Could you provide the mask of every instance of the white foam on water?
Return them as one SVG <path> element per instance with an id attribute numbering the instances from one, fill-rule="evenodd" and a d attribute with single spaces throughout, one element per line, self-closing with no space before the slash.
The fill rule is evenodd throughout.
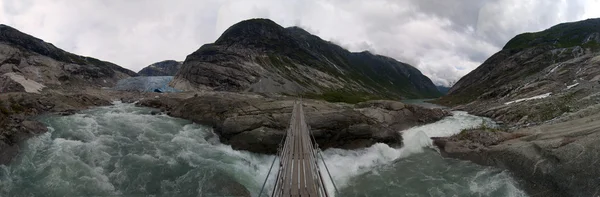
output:
<path id="1" fill-rule="evenodd" d="M 256 196 L 266 176 L 274 156 L 251 153 L 246 151 L 233 150 L 231 146 L 222 144 L 210 128 L 164 115 L 149 115 L 149 109 L 136 107 L 131 104 L 115 103 L 114 106 L 98 108 L 70 116 L 54 117 L 45 120 L 52 125 L 48 133 L 29 139 L 18 166 L 1 166 L 0 175 L 0 195 L 14 193 L 28 187 L 25 180 L 27 176 L 34 177 L 35 191 L 46 191 L 53 195 L 81 195 L 85 194 L 106 195 L 122 195 L 135 193 L 144 194 L 153 189 L 168 190 L 176 193 L 187 191 L 185 187 L 197 187 L 196 191 L 205 192 L 205 185 L 220 173 L 225 173 L 250 190 Z M 396 160 L 423 152 L 425 147 L 431 146 L 430 137 L 448 136 L 457 133 L 462 129 L 478 126 L 483 122 L 493 124 L 489 119 L 473 116 L 463 112 L 454 112 L 453 115 L 435 123 L 403 130 L 404 146 L 398 149 L 382 144 L 376 144 L 370 147 L 356 150 L 328 149 L 323 154 L 334 180 L 339 188 L 345 187 L 350 179 L 366 172 L 377 174 L 373 169 L 390 164 Z M 157 173 L 164 171 L 175 171 L 182 168 L 187 171 L 175 177 L 154 177 L 160 179 L 157 187 L 146 187 Z M 269 178 L 265 191 L 269 193 L 273 187 L 278 166 L 275 166 Z M 487 191 L 484 185 L 472 185 L 471 190 L 481 190 L 483 195 Z M 332 193 L 334 188 L 323 170 L 328 190 Z M 321 169 L 326 170 L 320 161 Z"/>
<path id="2" fill-rule="evenodd" d="M 527 196 L 524 192 L 517 188 L 512 184 L 506 184 L 514 181 L 511 177 L 506 171 L 499 173 L 491 174 L 495 172 L 487 170 L 479 171 L 476 176 L 470 181 L 469 186 L 469 190 L 473 191 L 481 196 L 490 196 L 492 192 L 502 190 L 506 197 L 518 197 Z M 491 176 L 493 177 L 484 179 L 479 177 L 488 177 Z"/>
<path id="3" fill-rule="evenodd" d="M 344 187 L 351 178 L 364 173 L 370 171 L 376 167 L 391 163 L 395 160 L 419 153 L 423 152 L 425 147 L 432 147 L 432 142 L 431 137 L 444 137 L 459 133 L 463 129 L 476 127 L 483 123 L 490 126 L 495 126 L 491 119 L 474 116 L 462 111 L 455 111 L 453 115 L 445 118 L 437 122 L 421 126 L 415 127 L 402 131 L 404 147 L 398 149 L 390 147 L 385 144 L 379 143 L 367 148 L 355 150 L 329 149 L 323 152 L 325 161 L 329 168 L 333 178 L 338 187 Z M 330 194 L 334 189 L 329 178 L 327 178 L 327 187 Z M 320 169 L 325 169 L 321 162 Z"/>
<path id="4" fill-rule="evenodd" d="M 177 192 L 181 184 L 192 182 L 202 173 L 206 181 L 225 172 L 236 181 L 241 183 L 252 191 L 256 191 L 261 186 L 273 156 L 269 156 L 234 150 L 228 145 L 221 144 L 211 128 L 193 124 L 188 121 L 161 115 L 149 115 L 149 109 L 136 107 L 132 105 L 115 102 L 113 106 L 97 108 L 69 116 L 51 118 L 46 120 L 51 126 L 49 132 L 27 140 L 26 147 L 18 165 L 2 166 L 0 185 L 0 197 L 4 194 L 25 195 L 38 195 L 46 190 L 52 195 L 117 195 L 149 192 L 145 183 L 150 183 L 161 165 L 171 166 L 173 172 L 182 165 L 191 167 L 189 171 L 180 177 L 170 180 L 162 180 L 159 188 L 167 188 Z M 29 180 L 23 176 L 36 177 L 32 181 L 39 187 L 34 194 L 23 190 Z M 192 184 L 197 186 L 204 183 L 199 182 Z M 119 188 L 125 188 L 124 192 Z"/>

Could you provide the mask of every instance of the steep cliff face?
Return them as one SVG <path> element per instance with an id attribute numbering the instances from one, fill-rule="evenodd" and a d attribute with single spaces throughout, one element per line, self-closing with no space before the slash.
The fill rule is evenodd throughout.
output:
<path id="1" fill-rule="evenodd" d="M 485 129 L 466 130 L 452 137 L 434 139 L 434 144 L 438 146 L 443 156 L 469 160 L 486 165 L 492 165 L 510 170 L 516 175 L 524 179 L 530 195 L 557 196 L 593 196 L 598 194 L 599 176 L 595 164 L 599 159 L 600 125 L 597 121 L 600 115 L 600 19 L 589 19 L 583 21 L 560 24 L 540 32 L 521 34 L 510 40 L 502 50 L 491 57 L 476 69 L 458 81 L 450 90 L 448 95 L 441 98 L 437 102 L 503 121 L 512 127 L 505 132 Z"/>
<path id="2" fill-rule="evenodd" d="M 198 50 L 187 57 L 172 84 L 175 88 L 184 90 L 197 89 L 203 89 L 273 93 L 300 94 L 308 93 L 321 94 L 333 91 L 355 92 L 382 97 L 393 98 L 427 98 L 441 96 L 434 84 L 417 69 L 409 65 L 387 57 L 372 54 L 368 52 L 352 53 L 332 43 L 323 40 L 297 27 L 284 28 L 267 19 L 251 19 L 235 24 L 228 29 L 212 44 L 205 44 Z"/>
<path id="3" fill-rule="evenodd" d="M 476 69 L 459 80 L 450 90 L 447 96 L 442 97 L 438 102 L 448 105 L 457 106 L 478 114 L 488 116 L 509 122 L 526 124 L 540 122 L 583 109 L 600 101 L 600 65 L 600 19 L 590 19 L 583 21 L 560 24 L 540 32 L 521 34 L 510 40 L 502 50 L 492 56 Z"/>
<path id="4" fill-rule="evenodd" d="M 150 65 L 144 68 L 138 72 L 138 75 L 143 76 L 174 76 L 179 70 L 183 62 L 179 62 L 174 60 L 166 60 L 164 61 L 158 62 Z"/>
<path id="5" fill-rule="evenodd" d="M 138 74 L 114 64 L 89 57 L 84 57 L 70 53 L 58 48 L 53 45 L 42 40 L 26 34 L 6 25 L 0 25 L 0 75 L 5 76 L 0 80 L 0 84 L 8 84 L 12 87 L 0 87 L 0 92 L 12 91 L 26 89 L 39 89 L 36 87 L 42 87 L 51 86 L 63 88 L 77 88 L 83 86 L 96 86 L 100 87 L 113 85 L 120 79 L 138 75 Z M 18 86 L 24 86 L 24 89 Z"/>

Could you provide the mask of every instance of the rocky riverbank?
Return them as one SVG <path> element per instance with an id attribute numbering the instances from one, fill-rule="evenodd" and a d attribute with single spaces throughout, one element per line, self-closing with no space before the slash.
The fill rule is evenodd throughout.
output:
<path id="1" fill-rule="evenodd" d="M 285 132 L 294 98 L 273 96 L 279 94 L 311 93 L 315 98 L 353 103 L 379 98 L 415 98 L 434 97 L 440 95 L 433 83 L 416 68 L 390 58 L 365 52 L 353 53 L 313 35 L 297 27 L 285 28 L 267 19 L 253 19 L 238 23 L 227 30 L 215 43 L 202 46 L 199 50 L 189 55 L 179 67 L 179 62 L 169 61 L 172 66 L 155 64 L 149 67 L 164 71 L 145 74 L 175 75 L 170 84 L 191 92 L 166 94 L 129 92 L 133 91 L 149 91 L 145 89 L 121 88 L 127 92 L 110 91 L 120 82 L 130 86 L 147 86 L 148 80 L 132 78 L 138 74 L 109 62 L 70 53 L 32 36 L 5 25 L 0 25 L 0 99 L 0 136 L 2 157 L 0 163 L 7 163 L 17 152 L 19 142 L 34 134 L 46 132 L 46 128 L 31 118 L 46 113 L 71 114 L 88 107 L 108 105 L 114 100 L 129 102 L 142 100 L 138 105 L 161 108 L 174 116 L 213 126 L 220 139 L 238 149 L 262 153 L 274 153 Z M 353 105 L 311 100 L 305 100 L 307 115 L 317 141 L 322 147 L 361 148 L 380 142 L 399 147 L 403 141 L 397 131 L 413 126 L 429 123 L 448 115 L 446 111 L 426 109 L 391 101 L 372 101 Z M 149 90 L 159 92 L 165 90 L 155 87 Z M 245 93 L 220 92 L 216 91 L 237 91 Z"/>
<path id="2" fill-rule="evenodd" d="M 38 93 L 15 92 L 0 95 L 0 127 L 0 164 L 7 164 L 18 152 L 20 142 L 30 137 L 48 131 L 45 126 L 33 118 L 39 115 L 49 113 L 69 115 L 90 107 L 110 105 L 112 101 L 134 102 L 140 100 L 138 105 L 162 109 L 172 116 L 191 120 L 195 122 L 212 126 L 223 142 L 231 144 L 233 148 L 261 153 L 275 153 L 289 121 L 292 105 L 294 97 L 269 97 L 256 94 L 247 94 L 227 92 L 191 92 L 175 93 L 129 92 L 106 90 L 94 88 L 87 88 L 74 93 L 69 93 L 48 89 Z M 398 131 L 414 126 L 436 121 L 450 114 L 442 109 L 428 109 L 392 101 L 370 101 L 354 105 L 342 103 L 333 103 L 308 99 L 304 101 L 308 120 L 317 141 L 323 148 L 336 147 L 350 149 L 365 147 L 380 142 L 395 146 L 401 146 L 402 138 Z"/>
<path id="3" fill-rule="evenodd" d="M 31 118 L 44 113 L 71 114 L 78 110 L 92 106 L 109 105 L 111 102 L 86 94 L 67 94 L 47 93 L 41 94 L 21 92 L 0 94 L 0 164 L 7 164 L 18 152 L 20 142 L 34 135 L 46 132 L 47 127 Z"/>
<path id="4" fill-rule="evenodd" d="M 440 150 L 443 156 L 473 161 L 478 164 L 495 166 L 507 169 L 523 179 L 527 188 L 532 196 L 597 196 L 600 192 L 600 173 L 597 169 L 600 164 L 600 121 L 600 113 L 586 117 L 553 124 L 548 124 L 516 130 L 509 133 L 508 132 L 477 129 L 465 131 L 452 137 L 440 138 L 434 138 L 434 143 Z"/>
<path id="5" fill-rule="evenodd" d="M 24 140 L 37 134 L 45 133 L 47 130 L 46 126 L 36 121 L 35 117 L 49 113 L 63 115 L 70 115 L 80 110 L 86 109 L 93 107 L 110 105 L 112 101 L 119 100 L 126 102 L 132 102 L 142 98 L 154 97 L 161 94 L 155 93 L 151 93 L 129 92 L 106 90 L 89 88 L 82 88 L 76 92 L 68 91 L 62 91 L 50 89 L 45 89 L 39 93 L 17 92 L 6 93 L 0 94 L 0 164 L 8 164 L 19 151 L 19 143 Z M 174 97 L 187 95 L 185 94 L 172 95 Z"/>
<path id="6" fill-rule="evenodd" d="M 260 153 L 275 153 L 289 123 L 294 97 L 264 97 L 259 95 L 224 92 L 209 92 L 207 93 L 199 93 L 191 98 L 174 98 L 168 97 L 152 98 L 141 100 L 137 105 L 149 107 L 159 108 L 173 116 L 191 120 L 195 122 L 213 126 L 216 132 L 224 143 L 231 144 L 234 149 L 245 150 Z M 430 109 L 404 104 L 400 102 L 382 100 L 365 102 L 354 105 L 342 103 L 333 103 L 317 100 L 305 99 L 303 101 L 309 126 L 321 148 L 333 147 L 351 149 L 366 147 L 379 142 L 394 146 L 402 146 L 402 138 L 398 131 L 414 126 L 430 123 L 449 115 L 447 111 L 439 109 Z"/>
<path id="7" fill-rule="evenodd" d="M 453 137 L 433 139 L 444 156 L 474 161 L 481 164 L 497 166 L 507 169 L 527 181 L 531 196 L 598 196 L 600 192 L 599 150 L 600 146 L 600 125 L 597 121 L 600 117 L 600 49 L 600 34 L 597 27 L 600 23 L 600 19 L 589 19 L 582 21 L 559 24 L 543 31 L 520 34 L 509 41 L 502 50 L 490 57 L 480 66 L 459 80 L 449 91 L 447 95 L 434 102 L 453 107 L 476 115 L 489 117 L 504 123 L 507 132 L 492 132 L 480 130 L 466 131 Z"/>

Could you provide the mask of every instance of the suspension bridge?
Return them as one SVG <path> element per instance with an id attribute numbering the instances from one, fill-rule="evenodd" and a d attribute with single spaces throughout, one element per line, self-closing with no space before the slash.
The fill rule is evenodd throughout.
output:
<path id="1" fill-rule="evenodd" d="M 273 197 L 329 197 L 321 171 L 318 164 L 318 156 L 320 155 L 325 168 L 329 174 L 329 178 L 333 181 L 321 154 L 317 144 L 310 132 L 306 122 L 301 100 L 297 100 L 294 104 L 289 126 L 285 137 L 278 150 L 277 156 L 273 161 L 262 188 L 259 196 L 264 196 L 263 191 L 271 171 L 277 158 L 279 158 L 279 169 L 276 176 L 276 181 L 270 196 Z"/>

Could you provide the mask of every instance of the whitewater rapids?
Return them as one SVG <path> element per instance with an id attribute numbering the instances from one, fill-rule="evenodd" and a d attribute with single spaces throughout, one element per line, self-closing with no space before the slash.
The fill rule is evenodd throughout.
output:
<path id="1" fill-rule="evenodd" d="M 137 107 L 131 104 L 114 103 L 115 105 L 91 109 L 69 116 L 45 116 L 38 119 L 48 125 L 49 132 L 30 139 L 22 144 L 22 151 L 18 159 L 9 166 L 0 165 L 0 196 L 178 196 L 209 196 L 220 195 L 215 187 L 226 190 L 234 184 L 213 181 L 219 176 L 227 176 L 248 189 L 253 196 L 257 196 L 274 156 L 234 150 L 229 146 L 221 143 L 210 127 L 194 124 L 189 121 L 162 115 L 150 115 L 154 109 Z M 453 115 L 435 123 L 413 128 L 403 131 L 404 147 L 396 150 L 384 144 L 376 144 L 368 148 L 356 150 L 329 149 L 323 152 L 325 160 L 340 191 L 339 196 L 526 196 L 508 172 L 494 168 L 480 166 L 469 162 L 443 158 L 430 148 L 432 141 L 428 138 L 447 136 L 457 133 L 462 129 L 485 124 L 494 124 L 491 120 L 455 111 Z M 331 182 L 326 178 L 330 194 L 334 191 Z M 267 189 L 272 188 L 274 178 L 272 174 Z"/>

